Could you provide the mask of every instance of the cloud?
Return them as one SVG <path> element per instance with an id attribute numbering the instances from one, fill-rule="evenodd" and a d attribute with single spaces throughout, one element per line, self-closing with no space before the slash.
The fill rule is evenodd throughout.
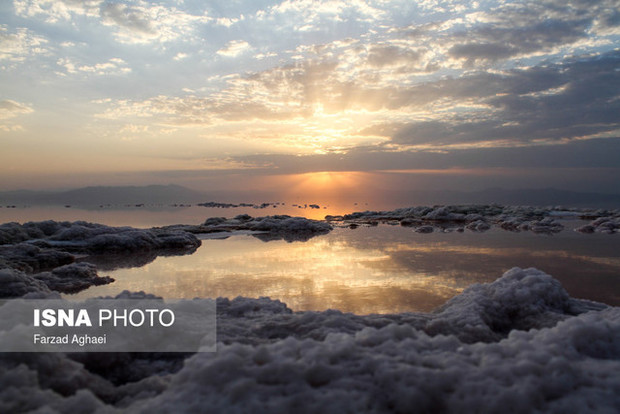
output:
<path id="1" fill-rule="evenodd" d="M 406 150 L 396 151 L 376 146 L 355 148 L 343 153 L 316 154 L 308 155 L 266 154 L 234 157 L 236 161 L 257 165 L 270 165 L 270 173 L 289 174 L 324 171 L 395 171 L 418 170 L 442 172 L 457 169 L 477 169 L 508 168 L 523 172 L 529 169 L 601 169 L 599 176 L 610 175 L 605 169 L 620 170 L 620 159 L 616 155 L 620 149 L 620 137 L 602 139 L 580 140 L 533 146 L 505 147 L 477 147 L 458 149 L 445 149 L 441 151 L 417 150 Z M 614 180 L 610 176 L 608 181 Z"/>
<path id="2" fill-rule="evenodd" d="M 251 101 L 243 102 L 219 100 L 214 97 L 202 97 L 193 95 L 178 97 L 162 95 L 145 100 L 139 101 L 122 100 L 103 103 L 109 107 L 97 117 L 107 119 L 150 118 L 152 122 L 164 125 L 184 126 L 199 125 L 210 125 L 217 121 L 232 121 L 257 119 L 278 120 L 289 118 L 292 114 L 291 109 L 282 109 Z"/>
<path id="3" fill-rule="evenodd" d="M 395 160 L 396 153 L 406 154 L 399 165 L 404 169 L 413 162 L 410 153 L 418 151 L 423 158 L 442 151 L 550 145 L 588 138 L 618 136 L 618 51 L 613 51 L 619 20 L 614 1 L 573 1 L 568 5 L 561 0 L 489 2 L 428 1 L 372 1 L 314 0 L 212 4 L 166 0 L 159 2 L 135 1 L 16 0 L 15 12 L 28 29 L 7 26 L 0 29 L 1 58 L 13 66 L 42 53 L 50 55 L 37 61 L 47 71 L 28 66 L 30 77 L 70 75 L 94 82 L 84 100 L 98 101 L 93 128 L 107 137 L 129 125 L 121 135 L 173 141 L 160 131 L 167 130 L 186 137 L 186 144 L 208 142 L 230 139 L 247 145 L 244 153 L 280 151 L 352 155 L 357 147 L 375 145 L 363 161 L 373 165 L 375 159 Z M 53 90 L 69 84 L 68 77 L 47 89 L 50 97 L 66 93 L 76 97 L 83 91 Z M 15 101 L 29 101 L 12 92 Z M 87 123 L 90 111 L 80 119 Z"/>
<path id="4" fill-rule="evenodd" d="M 588 37 L 587 30 L 591 24 L 591 20 L 584 19 L 580 20 L 548 20 L 516 26 L 511 20 L 507 22 L 488 24 L 462 34 L 467 40 L 457 43 L 448 50 L 448 55 L 458 59 L 465 59 L 468 67 L 480 60 L 494 61 L 517 56 L 523 56 L 544 51 L 551 51 L 555 47 L 569 45 L 577 41 Z"/>
<path id="5" fill-rule="evenodd" d="M 228 79 L 226 88 L 206 96 L 189 95 L 183 96 L 159 96 L 145 100 L 123 100 L 106 103 L 109 107 L 101 116 L 111 119 L 125 118 L 130 116 L 145 117 L 160 117 L 162 122 L 176 125 L 201 124 L 210 124 L 216 121 L 249 121 L 257 119 L 278 121 L 310 116 L 313 112 L 313 106 L 321 97 L 314 92 L 320 92 L 320 85 L 337 64 L 333 63 L 303 62 L 296 64 L 243 76 L 235 76 Z"/>
<path id="6" fill-rule="evenodd" d="M 386 16 L 386 12 L 380 7 L 373 7 L 370 2 L 355 0 L 348 1 L 342 0 L 285 0 L 278 4 L 269 8 L 261 17 L 267 19 L 281 19 L 285 16 L 290 24 L 298 28 L 307 26 L 310 30 L 321 30 L 320 23 L 328 21 L 337 22 L 341 22 L 354 19 L 359 22 L 363 21 L 367 22 L 376 20 Z"/>
<path id="7" fill-rule="evenodd" d="M 157 33 L 155 29 L 154 23 L 149 17 L 147 9 L 140 7 L 131 7 L 124 4 L 116 3 L 107 3 L 102 6 L 101 11 L 102 21 L 104 25 L 115 26 L 126 32 L 129 37 L 132 35 L 138 38 L 142 37 L 146 39 L 156 37 Z"/>
<path id="8" fill-rule="evenodd" d="M 374 67 L 378 67 L 391 66 L 401 64 L 416 63 L 420 60 L 421 56 L 420 52 L 413 50 L 400 48 L 400 47 L 388 45 L 372 45 L 368 53 L 367 60 L 369 64 Z"/>
<path id="9" fill-rule="evenodd" d="M 236 18 L 221 17 L 216 19 L 216 24 L 219 25 L 226 27 L 230 27 L 232 26 L 241 20 L 242 19 Z"/>
<path id="10" fill-rule="evenodd" d="M 100 76 L 109 75 L 118 75 L 130 73 L 131 69 L 123 59 L 117 58 L 110 58 L 107 62 L 97 63 L 91 65 L 75 63 L 71 58 L 61 58 L 57 61 L 57 65 L 62 66 L 67 74 L 75 74 L 79 73 L 86 74 L 92 74 Z"/>
<path id="11" fill-rule="evenodd" d="M 435 97 L 426 95 L 430 99 L 449 99 L 454 107 L 473 98 L 487 109 L 477 109 L 463 116 L 456 112 L 435 120 L 413 122 L 401 128 L 391 136 L 393 143 L 405 145 L 427 144 L 442 145 L 482 141 L 513 141 L 525 143 L 540 140 L 555 140 L 572 139 L 620 129 L 620 88 L 617 81 L 618 75 L 617 68 L 620 63 L 620 52 L 612 52 L 601 56 L 576 58 L 560 64 L 508 71 L 500 75 L 478 74 L 449 81 L 441 81 L 421 88 L 427 91 L 432 88 L 436 93 Z"/>
<path id="12" fill-rule="evenodd" d="M 620 12 L 617 7 L 613 7 L 608 8 L 606 13 L 602 14 L 595 20 L 594 29 L 596 32 L 602 35 L 620 35 Z"/>
<path id="13" fill-rule="evenodd" d="M 278 54 L 274 52 L 268 52 L 266 53 L 259 53 L 254 56 L 255 59 L 260 60 L 264 59 L 278 56 Z"/>
<path id="14" fill-rule="evenodd" d="M 31 57 L 42 54 L 48 54 L 47 48 L 48 40 L 43 37 L 36 34 L 26 28 L 17 28 L 12 32 L 4 25 L 0 25 L 0 61 L 17 62 L 22 62 Z"/>
<path id="15" fill-rule="evenodd" d="M 75 16 L 89 16 L 93 17 L 98 15 L 100 6 L 104 2 L 101 0 L 13 0 L 16 15 L 27 18 L 42 17 L 49 23 L 56 23 L 70 20 Z"/>
<path id="16" fill-rule="evenodd" d="M 196 24 L 205 23 L 212 20 L 205 14 L 195 15 L 184 12 L 173 7 L 166 7 L 162 5 L 155 5 L 144 1 L 140 1 L 133 5 L 106 2 L 101 7 L 100 15 L 102 24 L 116 29 L 116 38 L 123 43 L 143 43 L 156 41 L 161 42 L 169 42 L 183 37 L 187 40 L 191 39 L 195 29 Z"/>
<path id="17" fill-rule="evenodd" d="M 24 128 L 22 126 L 13 122 L 13 119 L 25 114 L 29 114 L 35 111 L 28 105 L 11 100 L 2 100 L 0 103 L 0 131 L 6 132 L 20 130 Z"/>
<path id="18" fill-rule="evenodd" d="M 0 103 L 0 119 L 9 119 L 18 116 L 18 115 L 32 113 L 33 109 L 27 105 L 10 100 L 2 100 Z"/>
<path id="19" fill-rule="evenodd" d="M 194 30 L 194 25 L 211 21 L 205 13 L 195 15 L 187 13 L 176 8 L 141 0 L 130 1 L 122 3 L 104 0 L 14 0 L 15 14 L 27 18 L 41 18 L 48 23 L 57 24 L 71 22 L 78 28 L 78 17 L 86 17 L 92 20 L 87 24 L 92 25 L 95 20 L 100 24 L 114 29 L 114 35 L 120 43 L 170 42 L 182 36 L 190 37 Z"/>
<path id="20" fill-rule="evenodd" d="M 236 57 L 242 54 L 251 49 L 251 45 L 247 42 L 243 40 L 233 40 L 228 43 L 225 47 L 217 51 L 217 54 L 228 57 Z"/>
<path id="21" fill-rule="evenodd" d="M 590 2 L 580 1 L 568 3 L 555 0 L 542 2 L 521 2 L 467 14 L 465 18 L 467 23 L 465 27 L 452 33 L 443 40 L 448 47 L 447 56 L 464 61 L 465 66 L 469 66 L 519 57 L 523 57 L 575 51 L 585 41 L 592 38 L 592 27 L 599 27 L 598 34 L 602 36 L 614 34 L 610 28 L 618 25 L 612 11 L 616 9 L 611 1 Z"/>
<path id="22" fill-rule="evenodd" d="M 279 123 L 267 129 L 274 133 L 283 127 L 290 129 L 289 139 L 299 141 L 316 139 L 328 134 L 332 138 L 322 139 L 323 150 L 330 150 L 326 143 L 347 147 L 370 141 L 378 142 L 389 140 L 392 146 L 427 148 L 531 145 L 544 141 L 569 140 L 609 133 L 620 129 L 620 89 L 616 87 L 620 52 L 611 52 L 603 55 L 575 57 L 562 62 L 492 73 L 481 71 L 470 72 L 459 77 L 441 79 L 404 86 L 378 79 L 346 80 L 340 61 L 330 59 L 300 62 L 247 75 L 229 77 L 225 89 L 207 95 L 161 96 L 145 100 L 111 102 L 101 116 L 109 118 L 152 117 L 157 122 L 170 125 L 213 125 L 235 122 L 240 134 L 248 133 L 248 123 L 258 120 Z M 393 55 L 388 53 L 388 61 L 393 62 Z M 287 135 L 283 132 L 276 139 Z"/>
<path id="23" fill-rule="evenodd" d="M 479 59 L 491 60 L 492 61 L 503 59 L 516 55 L 518 52 L 518 48 L 502 43 L 469 43 L 465 44 L 458 44 L 450 48 L 448 54 L 460 60 L 462 58 L 467 59 L 470 64 Z"/>

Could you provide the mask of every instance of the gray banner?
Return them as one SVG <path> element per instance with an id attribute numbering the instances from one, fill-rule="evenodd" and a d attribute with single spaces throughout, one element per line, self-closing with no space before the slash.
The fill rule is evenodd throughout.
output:
<path id="1" fill-rule="evenodd" d="M 0 352 L 214 352 L 216 348 L 216 300 L 208 299 L 176 300 L 144 299 L 89 299 L 84 301 L 12 299 L 0 301 Z"/>

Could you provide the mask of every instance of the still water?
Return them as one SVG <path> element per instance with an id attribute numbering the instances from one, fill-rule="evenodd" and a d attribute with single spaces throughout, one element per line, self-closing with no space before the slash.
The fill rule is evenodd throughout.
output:
<path id="1" fill-rule="evenodd" d="M 586 235 L 567 230 L 555 235 L 538 235 L 527 232 L 515 233 L 494 229 L 484 233 L 444 233 L 420 234 L 407 227 L 381 225 L 377 227 L 337 228 L 331 234 L 316 237 L 307 242 L 263 241 L 250 235 L 237 235 L 222 239 L 206 239 L 194 254 L 174 257 L 137 258 L 133 261 L 97 259 L 100 275 L 109 275 L 117 280 L 113 284 L 91 288 L 75 296 L 80 298 L 119 294 L 122 290 L 143 291 L 170 298 L 207 297 L 266 296 L 283 301 L 294 310 L 317 310 L 334 309 L 361 314 L 432 310 L 472 284 L 493 281 L 513 266 L 538 268 L 559 279 L 571 296 L 599 301 L 613 305 L 620 305 L 620 236 L 598 234 Z"/>
<path id="2" fill-rule="evenodd" d="M 127 226 L 142 228 L 179 224 L 198 224 L 204 222 L 206 218 L 219 216 L 228 217 L 233 217 L 240 214 L 248 214 L 254 217 L 284 214 L 322 220 L 327 215 L 339 215 L 356 211 L 372 209 L 376 210 L 387 209 L 383 206 L 371 205 L 367 203 L 333 204 L 290 203 L 282 204 L 271 204 L 264 208 L 243 207 L 233 208 L 209 208 L 197 205 L 157 206 L 137 206 L 125 208 L 107 208 L 103 207 L 81 208 L 57 206 L 19 206 L 15 208 L 7 208 L 0 205 L 0 223 L 53 220 L 58 221 L 85 221 L 114 226 Z"/>

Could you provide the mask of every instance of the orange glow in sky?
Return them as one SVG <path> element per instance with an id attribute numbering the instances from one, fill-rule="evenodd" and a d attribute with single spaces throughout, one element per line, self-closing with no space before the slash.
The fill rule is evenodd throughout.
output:
<path id="1" fill-rule="evenodd" d="M 316 200 L 317 203 L 328 201 L 331 212 L 345 213 L 350 212 L 352 204 L 356 201 L 362 200 L 366 195 L 362 189 L 368 188 L 367 184 L 372 180 L 372 173 L 354 172 L 344 172 L 325 171 L 309 173 L 289 175 L 282 178 L 285 190 L 283 195 L 286 199 L 293 200 L 297 199 L 302 200 Z M 321 218 L 326 214 L 318 210 L 316 215 Z"/>
<path id="2" fill-rule="evenodd" d="M 397 191 L 413 190 L 403 180 L 381 172 L 413 173 L 415 186 L 425 179 L 456 176 L 461 181 L 429 182 L 427 188 L 473 190 L 486 187 L 527 188 L 533 185 L 583 191 L 618 192 L 618 184 L 604 168 L 618 169 L 620 94 L 618 90 L 619 34 L 615 20 L 608 18 L 612 1 L 543 3 L 533 14 L 529 2 L 458 2 L 458 7 L 440 8 L 434 2 L 321 0 L 233 2 L 225 7 L 216 2 L 71 0 L 13 0 L 0 4 L 0 190 L 54 190 L 100 185 L 180 184 L 203 191 L 230 190 L 256 192 L 277 175 L 296 174 L 290 178 L 276 179 L 293 193 L 365 196 L 372 182 L 376 191 L 396 184 Z M 490 183 L 482 168 L 512 169 Z M 557 173 L 558 167 L 596 170 L 587 180 L 582 170 L 569 176 Z M 529 177 L 533 168 L 539 169 L 534 181 Z M 515 170 L 525 177 L 513 181 Z"/>
<path id="3" fill-rule="evenodd" d="M 363 180 L 367 179 L 366 173 L 358 172 L 342 172 L 325 171 L 321 172 L 316 172 L 301 174 L 297 174 L 290 177 L 290 179 L 297 182 L 292 187 L 290 191 L 293 193 L 328 195 L 332 196 L 344 189 L 350 189 L 359 186 Z"/>

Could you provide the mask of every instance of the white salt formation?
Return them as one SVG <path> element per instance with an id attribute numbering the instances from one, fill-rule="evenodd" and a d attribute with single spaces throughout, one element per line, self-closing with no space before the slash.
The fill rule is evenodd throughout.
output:
<path id="1" fill-rule="evenodd" d="M 278 300 L 238 298 L 218 300 L 218 349 L 217 353 L 177 354 L 0 354 L 0 412 L 81 413 L 177 413 L 196 412 L 257 413 L 275 412 L 324 413 L 363 412 L 383 413 L 440 412 L 516 412 L 619 412 L 620 400 L 620 309 L 597 303 L 570 298 L 559 282 L 538 270 L 513 268 L 494 283 L 472 286 L 432 313 L 358 316 L 337 311 L 313 312 L 293 312 Z"/>
<path id="2" fill-rule="evenodd" d="M 47 290 L 40 288 L 42 284 L 54 291 L 65 293 L 74 293 L 95 285 L 99 285 L 114 282 L 111 277 L 99 277 L 95 266 L 88 263 L 72 263 L 77 259 L 74 254 L 105 255 L 116 254 L 138 260 L 147 252 L 151 261 L 159 255 L 193 253 L 201 243 L 194 235 L 186 232 L 157 229 L 142 230 L 129 227 L 114 227 L 84 222 L 65 222 L 45 221 L 43 222 L 29 222 L 22 225 L 17 223 L 8 223 L 0 225 L 0 298 L 20 296 L 28 292 Z"/>
<path id="3" fill-rule="evenodd" d="M 614 216 L 608 216 L 600 217 L 594 220 L 587 224 L 576 229 L 578 231 L 584 233 L 592 233 L 597 232 L 609 234 L 612 234 L 620 232 L 620 215 Z"/>
<path id="4" fill-rule="evenodd" d="M 372 211 L 358 212 L 341 216 L 326 216 L 326 221 L 332 223 L 344 222 L 344 226 L 365 224 L 370 225 L 375 225 L 380 222 L 391 224 L 398 223 L 403 226 L 412 227 L 419 233 L 429 233 L 435 230 L 444 231 L 462 231 L 466 228 L 475 232 L 481 232 L 489 230 L 493 226 L 514 232 L 527 231 L 547 234 L 558 233 L 566 227 L 560 222 L 565 219 L 578 220 L 594 219 L 591 223 L 575 229 L 583 233 L 601 232 L 611 234 L 620 232 L 620 210 L 600 210 L 554 207 L 545 207 L 482 205 L 455 205 L 453 206 L 417 207 L 403 208 L 390 211 Z"/>
<path id="5" fill-rule="evenodd" d="M 293 312 L 282 302 L 265 298 L 218 298 L 218 352 L 190 354 L 133 353 L 77 354 L 46 353 L 0 354 L 0 412 L 72 413 L 297 412 L 372 412 L 376 413 L 447 412 L 620 412 L 620 308 L 570 297 L 557 280 L 535 269 L 512 269 L 493 283 L 473 285 L 433 312 L 359 316 L 334 310 L 319 312 Z M 144 230 L 79 222 L 8 223 L 0 226 L 0 297 L 57 298 L 59 292 L 74 292 L 112 279 L 98 276 L 95 265 L 75 262 L 77 255 L 115 255 L 122 263 L 147 262 L 162 254 L 188 254 L 201 244 L 195 234 L 249 231 L 264 240 L 305 240 L 332 230 L 331 222 L 345 226 L 374 225 L 380 222 L 409 226 L 420 233 L 447 230 L 483 232 L 494 226 L 508 230 L 552 233 L 563 230 L 562 219 L 590 221 L 576 230 L 586 233 L 619 233 L 620 212 L 547 208 L 484 206 L 444 206 L 401 209 L 388 212 L 364 212 L 318 221 L 289 216 L 212 218 L 197 226 L 180 225 Z M 144 293 L 123 292 L 118 298 L 147 297 Z"/>
<path id="6" fill-rule="evenodd" d="M 93 286 L 111 283 L 115 280 L 108 276 L 99 277 L 97 273 L 97 268 L 93 264 L 82 262 L 84 263 L 74 263 L 56 268 L 49 272 L 44 272 L 33 275 L 33 278 L 42 282 L 51 290 L 63 293 L 75 293 L 86 289 Z"/>
<path id="7" fill-rule="evenodd" d="M 127 227 L 113 227 L 80 221 L 76 222 L 64 222 L 46 221 L 44 222 L 29 222 L 22 225 L 15 223 L 8 223 L 0 225 L 0 245 L 13 244 L 23 242 L 27 242 L 43 248 L 53 248 L 73 252 L 95 254 L 142 251 L 146 250 L 183 249 L 194 249 L 200 246 L 200 241 L 194 236 L 188 233 L 179 231 L 170 231 L 155 228 L 146 230 Z"/>
<path id="8" fill-rule="evenodd" d="M 42 248 L 30 243 L 23 242 L 21 243 L 0 245 L 0 267 L 9 267 L 24 271 L 29 273 L 33 273 L 52 269 L 59 266 L 69 264 L 75 261 L 75 256 L 67 252 L 50 248 Z"/>
<path id="9" fill-rule="evenodd" d="M 215 217 L 207 219 L 202 225 L 195 226 L 187 225 L 181 225 L 169 226 L 164 229 L 188 232 L 197 234 L 218 233 L 246 231 L 255 232 L 254 236 L 266 241 L 275 240 L 285 240 L 289 242 L 298 241 L 306 241 L 315 236 L 328 233 L 332 230 L 332 226 L 327 222 L 308 219 L 301 217 L 293 217 L 286 215 L 279 215 L 254 218 L 247 214 L 243 214 L 231 219 L 227 219 L 222 217 Z"/>
<path id="10" fill-rule="evenodd" d="M 10 268 L 2 268 L 0 271 L 0 297 L 1 299 L 21 297 L 30 294 L 34 294 L 36 297 L 39 293 L 45 295 L 51 293 L 51 291 L 45 283 L 21 271 Z"/>

